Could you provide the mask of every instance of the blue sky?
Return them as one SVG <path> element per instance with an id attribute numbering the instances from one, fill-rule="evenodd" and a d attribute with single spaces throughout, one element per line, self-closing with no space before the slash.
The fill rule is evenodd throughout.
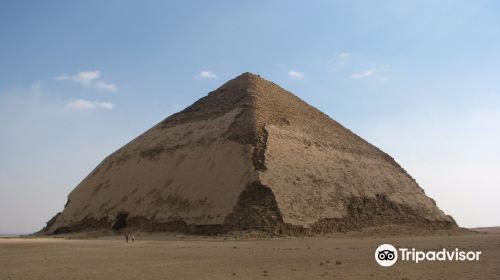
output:
<path id="1" fill-rule="evenodd" d="M 500 5 L 498 1 L 175 1 L 1 1 L 0 6 L 0 233 L 31 232 L 41 228 L 51 216 L 62 209 L 68 194 L 104 157 L 169 115 L 192 103 L 234 76 L 247 71 L 256 73 L 283 86 L 396 158 L 446 213 L 453 215 L 461 226 L 500 226 L 500 171 Z"/>

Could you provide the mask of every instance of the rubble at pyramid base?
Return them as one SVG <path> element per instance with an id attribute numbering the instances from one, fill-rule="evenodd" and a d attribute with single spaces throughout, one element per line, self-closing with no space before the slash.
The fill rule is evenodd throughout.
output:
<path id="1" fill-rule="evenodd" d="M 202 235 L 217 235 L 235 232 L 255 231 L 272 236 L 306 236 L 329 233 L 359 231 L 364 228 L 390 226 L 407 227 L 414 227 L 425 230 L 443 230 L 456 228 L 456 224 L 450 216 L 451 221 L 431 221 L 420 216 L 413 210 L 404 205 L 399 205 L 389 200 L 384 195 L 378 195 L 374 198 L 362 197 L 345 198 L 344 202 L 347 206 L 348 212 L 346 216 L 341 218 L 324 218 L 306 227 L 283 222 L 282 217 L 273 194 L 270 189 L 259 184 L 254 184 L 249 186 L 240 196 L 233 212 L 225 220 L 223 224 L 200 225 L 186 223 L 180 218 L 173 218 L 169 221 L 160 222 L 154 219 L 142 217 L 131 217 L 126 213 L 119 213 L 116 217 L 87 218 L 71 225 L 59 228 L 52 233 L 59 234 L 99 230 L 110 231 L 117 233 L 138 231 L 149 232 L 163 232 Z M 47 228 L 51 226 L 49 221 Z"/>

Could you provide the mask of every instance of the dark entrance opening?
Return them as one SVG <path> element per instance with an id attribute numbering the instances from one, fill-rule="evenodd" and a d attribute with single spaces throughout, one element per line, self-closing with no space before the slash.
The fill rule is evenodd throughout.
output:
<path id="1" fill-rule="evenodd" d="M 115 221 L 112 227 L 113 230 L 119 230 L 124 228 L 127 226 L 126 221 L 127 218 L 129 214 L 127 213 L 118 213 L 115 219 Z"/>

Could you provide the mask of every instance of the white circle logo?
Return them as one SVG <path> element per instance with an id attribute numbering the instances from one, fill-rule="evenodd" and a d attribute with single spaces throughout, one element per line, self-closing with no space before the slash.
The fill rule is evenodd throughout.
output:
<path id="1" fill-rule="evenodd" d="M 387 267 L 391 266 L 395 264 L 398 258 L 397 250 L 393 245 L 389 244 L 381 244 L 375 251 L 375 259 L 379 265 L 384 266 L 382 267 Z"/>

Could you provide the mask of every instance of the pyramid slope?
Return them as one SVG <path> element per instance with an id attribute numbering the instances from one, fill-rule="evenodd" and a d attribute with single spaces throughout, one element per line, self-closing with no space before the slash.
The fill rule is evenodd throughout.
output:
<path id="1" fill-rule="evenodd" d="M 253 74 L 245 73 L 228 82 L 184 110 L 164 120 L 108 157 L 71 192 L 64 210 L 50 221 L 45 229 L 46 233 L 57 233 L 106 228 L 120 229 L 126 227 L 148 230 L 212 233 L 236 230 L 256 229 L 285 234 L 347 230 L 382 224 L 402 224 L 430 228 L 447 228 L 455 226 L 454 221 L 443 213 L 408 174 L 389 156 L 284 89 Z"/>
<path id="2" fill-rule="evenodd" d="M 384 223 L 409 224 L 424 227 L 446 227 L 454 225 L 455 221 L 443 213 L 410 176 L 388 155 L 353 133 L 318 110 L 310 106 L 292 94 L 269 82 L 258 80 L 255 86 L 256 130 L 266 136 L 266 143 L 264 171 L 259 174 L 260 182 L 272 190 L 285 223 L 307 227 L 315 226 L 324 227 L 326 223 L 337 229 L 352 229 Z"/>

